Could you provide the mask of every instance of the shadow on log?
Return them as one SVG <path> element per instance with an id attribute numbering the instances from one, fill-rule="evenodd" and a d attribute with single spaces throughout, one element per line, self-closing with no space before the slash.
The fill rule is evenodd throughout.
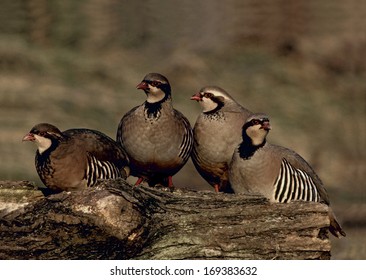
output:
<path id="1" fill-rule="evenodd" d="M 331 247 L 327 231 L 329 225 L 328 206 L 318 203 L 300 202 L 285 204 L 271 204 L 261 196 L 236 195 L 176 189 L 172 192 L 166 189 L 158 189 L 141 186 L 134 188 L 123 180 L 107 180 L 101 182 L 98 187 L 71 193 L 62 193 L 45 197 L 34 185 L 24 182 L 4 185 L 0 183 L 0 259 L 329 259 Z"/>

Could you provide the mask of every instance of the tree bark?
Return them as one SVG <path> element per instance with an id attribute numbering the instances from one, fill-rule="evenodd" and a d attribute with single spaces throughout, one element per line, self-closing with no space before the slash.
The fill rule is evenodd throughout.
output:
<path id="1" fill-rule="evenodd" d="M 328 206 L 318 203 L 300 202 L 285 204 L 271 204 L 264 198 L 259 196 L 237 195 L 179 189 L 172 190 L 152 188 L 143 186 L 133 187 L 123 180 L 107 180 L 101 182 L 97 187 L 70 193 L 65 192 L 45 197 L 35 186 L 26 182 L 5 184 L 0 181 L 0 259 L 329 259 L 331 247 L 327 231 L 329 225 Z"/>

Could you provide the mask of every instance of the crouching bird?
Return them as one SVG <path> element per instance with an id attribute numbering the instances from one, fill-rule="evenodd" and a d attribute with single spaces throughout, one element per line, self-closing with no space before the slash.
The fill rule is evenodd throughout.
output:
<path id="1" fill-rule="evenodd" d="M 135 186 L 145 181 L 151 186 L 160 185 L 173 187 L 172 176 L 182 168 L 189 158 L 193 144 L 193 133 L 188 119 L 180 112 L 173 108 L 170 85 L 166 77 L 157 73 L 150 73 L 145 76 L 142 82 L 137 85 L 137 89 L 143 90 L 147 96 L 146 101 L 141 105 L 135 107 L 125 114 L 120 121 L 117 133 L 117 142 L 119 142 L 128 154 L 130 161 L 131 175 L 138 177 Z"/>
<path id="2" fill-rule="evenodd" d="M 127 154 L 124 151 L 113 139 L 98 131 L 87 129 L 71 129 L 61 132 L 56 126 L 46 123 L 40 123 L 33 127 L 28 134 L 24 136 L 23 141 L 28 141 L 33 142 L 37 145 L 37 149 L 35 159 L 35 164 L 38 175 L 47 188 L 55 193 L 63 191 L 71 191 L 95 185 L 98 179 L 128 178 L 129 172 L 129 162 Z"/>
<path id="3" fill-rule="evenodd" d="M 324 203 L 328 205 L 330 204 L 328 196 L 323 184 L 311 166 L 297 153 L 289 149 L 268 143 L 266 139 L 268 133 L 271 128 L 268 116 L 264 114 L 252 114 L 246 121 L 242 129 L 242 141 L 235 151 L 229 169 L 229 178 L 233 189 L 235 193 L 256 193 L 264 195 L 272 202 L 286 203 L 292 201 L 298 200 Z M 329 206 L 329 213 L 330 223 L 329 230 L 334 236 L 339 237 L 339 235 L 346 236 L 340 225 L 337 221 L 331 208 Z"/>

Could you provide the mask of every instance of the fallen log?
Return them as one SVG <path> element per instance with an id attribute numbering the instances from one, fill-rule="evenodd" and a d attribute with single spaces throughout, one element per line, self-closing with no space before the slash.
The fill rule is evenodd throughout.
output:
<path id="1" fill-rule="evenodd" d="M 71 193 L 65 192 L 45 197 L 33 184 L 22 182 L 15 184 L 0 184 L 0 259 L 329 259 L 331 248 L 327 230 L 329 225 L 328 206 L 319 203 L 297 202 L 286 204 L 270 204 L 265 198 L 254 195 L 237 195 L 179 189 L 173 190 L 152 188 L 144 186 L 133 187 L 123 180 L 104 180 L 97 187 Z"/>

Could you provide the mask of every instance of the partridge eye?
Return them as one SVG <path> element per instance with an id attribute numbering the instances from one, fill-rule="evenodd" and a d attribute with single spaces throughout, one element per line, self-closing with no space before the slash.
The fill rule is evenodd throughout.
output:
<path id="1" fill-rule="evenodd" d="M 153 81 L 151 83 L 152 86 L 157 87 L 161 84 L 159 83 L 161 82 Z"/>
<path id="2" fill-rule="evenodd" d="M 253 125 L 257 125 L 261 123 L 260 122 L 259 120 L 252 120 Z"/>
<path id="3" fill-rule="evenodd" d="M 38 134 L 41 136 L 45 136 L 46 134 L 46 132 L 39 132 Z"/>
<path id="4" fill-rule="evenodd" d="M 204 96 L 208 98 L 212 98 L 213 96 L 213 94 L 209 92 L 205 93 Z"/>

